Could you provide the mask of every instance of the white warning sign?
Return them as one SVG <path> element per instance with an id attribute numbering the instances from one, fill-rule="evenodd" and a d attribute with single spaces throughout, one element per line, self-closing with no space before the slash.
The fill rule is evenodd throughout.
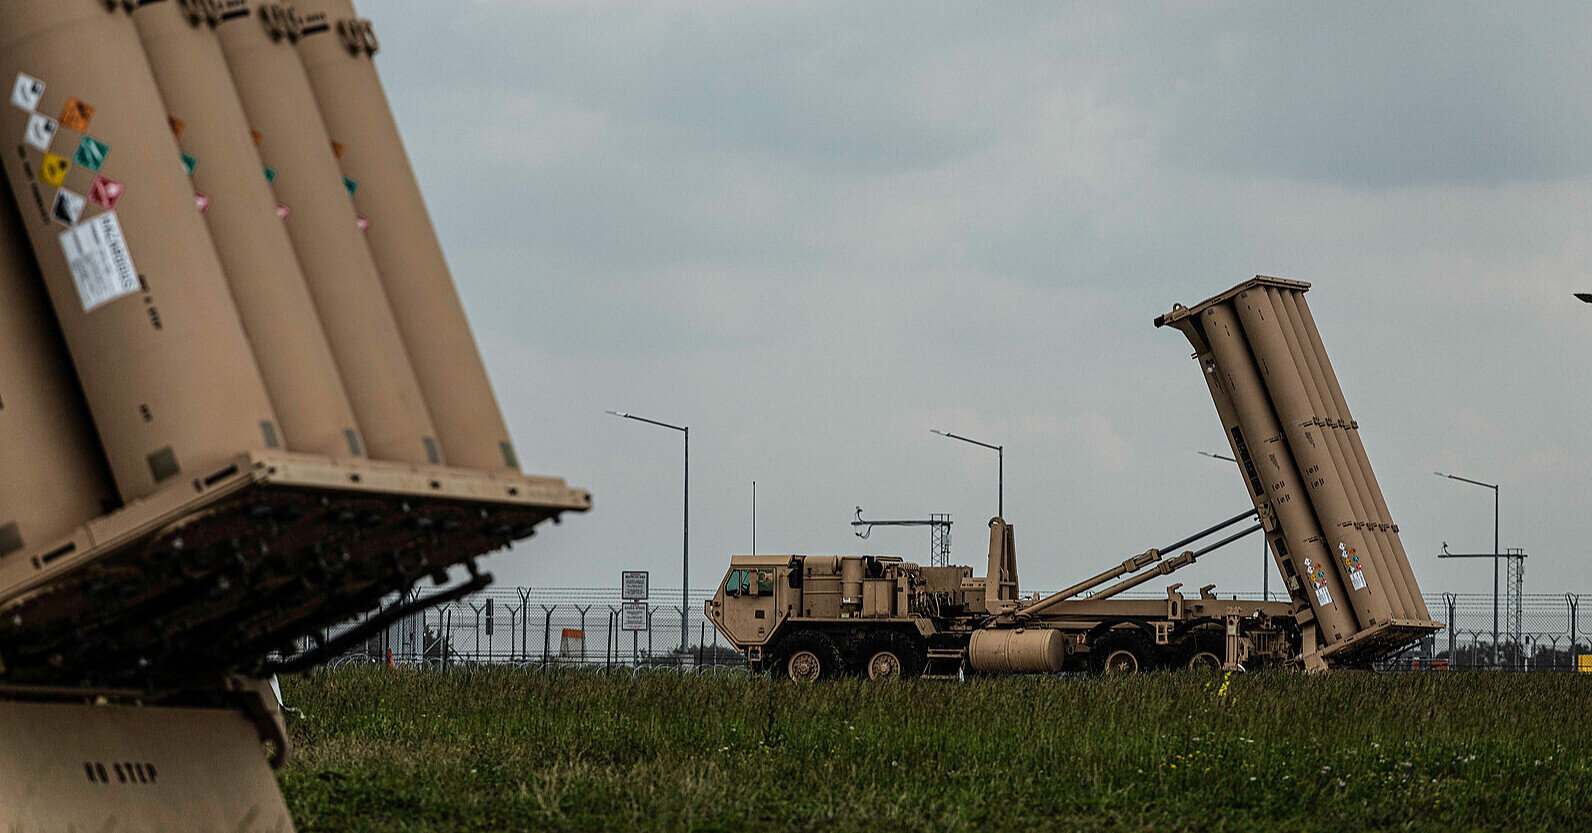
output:
<path id="1" fill-rule="evenodd" d="M 61 244 L 86 313 L 114 300 L 138 292 L 141 284 L 115 212 L 107 212 L 62 234 Z"/>
<path id="2" fill-rule="evenodd" d="M 45 90 L 45 84 L 41 81 L 25 74 L 19 74 L 15 80 L 11 103 L 18 108 L 31 113 L 35 111 Z"/>
<path id="3" fill-rule="evenodd" d="M 59 128 L 58 122 L 48 117 L 34 113 L 30 118 L 24 136 L 25 142 L 41 151 L 49 151 L 53 140 Z"/>

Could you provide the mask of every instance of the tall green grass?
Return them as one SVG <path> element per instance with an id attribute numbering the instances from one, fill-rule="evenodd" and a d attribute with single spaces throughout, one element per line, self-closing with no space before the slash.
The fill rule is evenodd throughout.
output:
<path id="1" fill-rule="evenodd" d="M 741 676 L 618 675 L 497 669 L 435 673 L 367 666 L 284 680 L 285 698 L 304 713 L 291 721 L 297 756 L 280 777 L 301 831 L 698 830 L 892 831 L 897 830 L 1568 830 L 1592 825 L 1592 679 L 1565 675 L 1449 674 L 1235 675 L 1228 679 L 1184 673 L 1096 679 L 1015 678 L 873 684 L 855 680 L 807 687 Z"/>

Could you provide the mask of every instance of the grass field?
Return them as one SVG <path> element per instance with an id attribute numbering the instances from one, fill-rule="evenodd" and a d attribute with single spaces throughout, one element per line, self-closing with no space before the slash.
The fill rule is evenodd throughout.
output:
<path id="1" fill-rule="evenodd" d="M 441 673 L 359 666 L 283 681 L 286 701 L 304 712 L 291 721 L 297 754 L 280 779 L 301 831 L 694 830 L 892 831 L 897 830 L 1570 830 L 1592 826 L 1592 678 L 1564 675 L 1452 674 L 1235 675 L 1228 680 L 1183 673 L 1100 679 L 1022 678 L 880 684 L 852 681 L 804 687 L 741 676 L 617 675 L 501 669 Z"/>

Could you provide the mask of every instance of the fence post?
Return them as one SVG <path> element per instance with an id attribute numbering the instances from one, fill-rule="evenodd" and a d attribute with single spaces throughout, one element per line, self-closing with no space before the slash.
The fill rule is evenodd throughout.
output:
<path id="1" fill-rule="evenodd" d="M 542 664 L 545 669 L 549 662 L 550 625 L 552 612 L 560 605 L 555 604 L 550 607 L 544 604 L 540 606 L 544 612 L 544 636 L 542 658 Z"/>
<path id="2" fill-rule="evenodd" d="M 520 611 L 521 647 L 524 661 L 529 662 L 528 623 L 528 603 L 531 592 L 529 588 L 518 588 L 517 592 L 520 599 Z"/>
<path id="3" fill-rule="evenodd" d="M 1456 652 L 1456 636 L 1457 624 L 1455 616 L 1456 604 L 1456 596 L 1451 593 L 1444 593 L 1443 598 L 1447 613 L 1446 619 L 1448 627 L 1448 651 L 1450 667 L 1458 671 L 1459 664 Z"/>
<path id="4" fill-rule="evenodd" d="M 1571 646 L 1569 650 L 1570 658 L 1570 670 L 1574 672 L 1579 670 L 1578 663 L 1579 650 L 1577 641 L 1578 635 L 1578 613 L 1579 595 L 1566 593 L 1566 598 L 1569 609 Z"/>
<path id="5" fill-rule="evenodd" d="M 587 613 L 591 609 L 592 605 L 581 607 L 577 605 L 576 608 L 579 612 L 580 616 L 580 629 L 581 633 L 580 654 L 579 664 L 583 669 L 587 663 L 586 643 L 587 639 L 586 635 Z"/>

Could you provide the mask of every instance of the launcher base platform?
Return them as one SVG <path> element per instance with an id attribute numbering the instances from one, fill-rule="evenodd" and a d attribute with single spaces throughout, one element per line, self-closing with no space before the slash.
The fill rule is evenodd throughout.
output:
<path id="1" fill-rule="evenodd" d="M 0 676 L 7 682 L 38 684 L 146 685 L 153 680 L 197 674 L 257 674 L 311 662 L 305 643 L 325 628 L 379 608 L 384 598 L 416 589 L 422 582 L 447 585 L 451 568 L 464 565 L 470 578 L 448 596 L 485 586 L 491 578 L 477 570 L 474 560 L 531 536 L 540 523 L 591 509 L 591 496 L 559 479 L 270 452 L 251 452 L 190 481 L 178 483 L 77 529 L 70 539 L 18 552 L 0 561 Z"/>

